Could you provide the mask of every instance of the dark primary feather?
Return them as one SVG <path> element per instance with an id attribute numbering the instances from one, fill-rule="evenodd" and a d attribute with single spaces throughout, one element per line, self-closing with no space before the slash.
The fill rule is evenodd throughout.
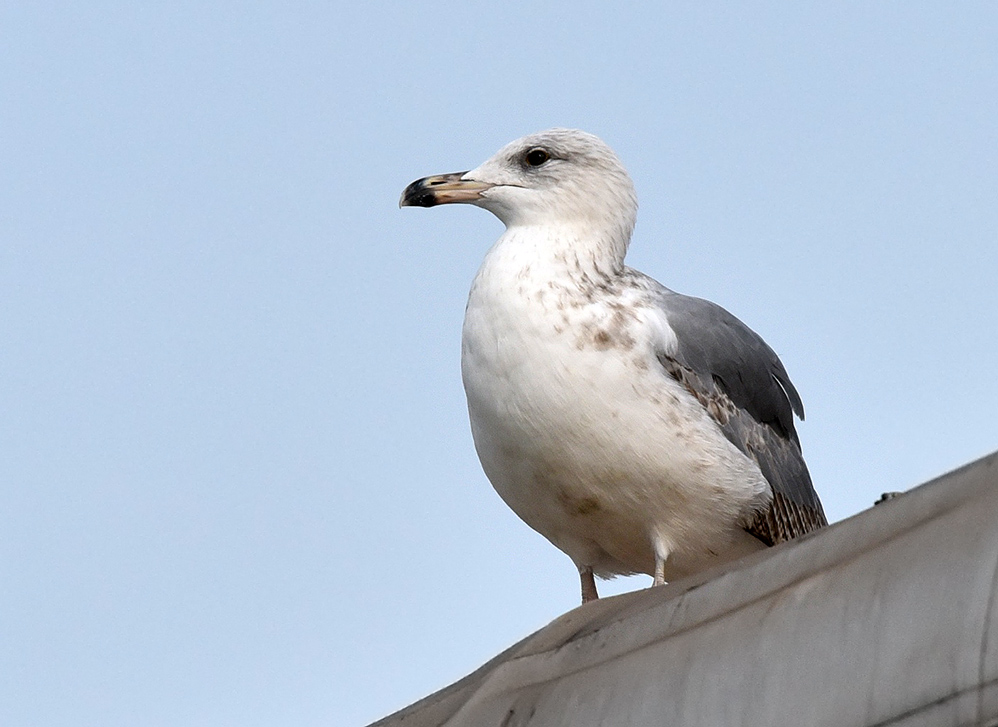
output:
<path id="1" fill-rule="evenodd" d="M 781 362 L 773 350 L 752 330 L 720 306 L 702 299 L 681 295 L 659 286 L 660 303 L 678 340 L 678 350 L 672 354 L 659 353 L 659 359 L 666 371 L 695 396 L 715 420 L 726 437 L 744 453 L 755 461 L 773 490 L 772 506 L 746 525 L 746 529 L 768 544 L 772 545 L 812 531 L 827 524 L 820 501 L 813 487 L 801 450 L 793 419 L 795 413 L 803 419 L 803 405 Z"/>

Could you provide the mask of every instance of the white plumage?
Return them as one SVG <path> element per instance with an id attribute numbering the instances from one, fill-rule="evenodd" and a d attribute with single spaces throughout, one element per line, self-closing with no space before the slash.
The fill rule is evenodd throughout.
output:
<path id="1" fill-rule="evenodd" d="M 403 194 L 402 204 L 423 206 L 466 201 L 494 212 L 508 228 L 487 254 L 470 290 L 462 337 L 462 370 L 475 444 L 485 472 L 501 497 L 522 519 L 572 558 L 582 575 L 583 601 L 597 597 L 592 575 L 649 572 L 659 584 L 766 546 L 746 529 L 773 505 L 773 491 L 752 450 L 725 429 L 725 411 L 746 414 L 732 403 L 740 392 L 713 391 L 697 374 L 710 381 L 711 372 L 690 367 L 689 378 L 667 371 L 671 361 L 687 366 L 672 304 L 711 304 L 677 295 L 623 264 L 638 209 L 632 183 L 616 156 L 600 139 L 580 131 L 556 129 L 514 141 L 472 172 L 418 179 Z M 737 336 L 756 336 L 731 316 Z M 788 413 L 790 405 L 782 388 L 776 387 Z M 772 353 L 760 339 L 750 343 Z"/>

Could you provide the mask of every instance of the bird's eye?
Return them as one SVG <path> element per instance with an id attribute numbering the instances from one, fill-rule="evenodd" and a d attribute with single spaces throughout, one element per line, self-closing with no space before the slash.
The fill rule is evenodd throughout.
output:
<path id="1" fill-rule="evenodd" d="M 527 152 L 525 159 L 530 166 L 537 167 L 542 165 L 550 159 L 550 156 L 548 152 L 542 148 L 533 148 Z"/>

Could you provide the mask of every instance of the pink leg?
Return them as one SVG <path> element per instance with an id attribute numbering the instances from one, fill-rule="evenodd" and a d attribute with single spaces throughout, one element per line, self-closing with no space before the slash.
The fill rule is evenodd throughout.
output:
<path id="1" fill-rule="evenodd" d="M 579 567 L 581 582 L 582 604 L 599 599 L 593 572 L 591 566 Z"/>

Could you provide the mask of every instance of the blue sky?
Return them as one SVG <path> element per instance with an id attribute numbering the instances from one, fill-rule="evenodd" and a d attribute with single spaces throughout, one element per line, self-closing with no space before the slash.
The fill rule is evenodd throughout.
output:
<path id="1" fill-rule="evenodd" d="M 400 190 L 417 176 L 472 168 L 512 138 L 551 126 L 584 127 L 613 146 L 634 177 L 641 206 L 629 262 L 674 289 L 718 301 L 763 335 L 781 356 L 805 401 L 807 421 L 798 428 L 816 486 L 833 521 L 867 508 L 882 491 L 909 488 L 998 448 L 993 412 L 998 411 L 998 3 L 708 4 L 508 3 L 88 4 L 7 3 L 0 12 L 0 721 L 9 725 L 363 725 L 451 682 L 578 603 L 577 576 L 569 560 L 507 511 L 481 472 L 472 446 L 459 373 L 460 328 L 468 284 L 502 225 L 481 209 L 398 210 Z M 605 593 L 646 586 L 641 577 L 603 585 Z"/>

